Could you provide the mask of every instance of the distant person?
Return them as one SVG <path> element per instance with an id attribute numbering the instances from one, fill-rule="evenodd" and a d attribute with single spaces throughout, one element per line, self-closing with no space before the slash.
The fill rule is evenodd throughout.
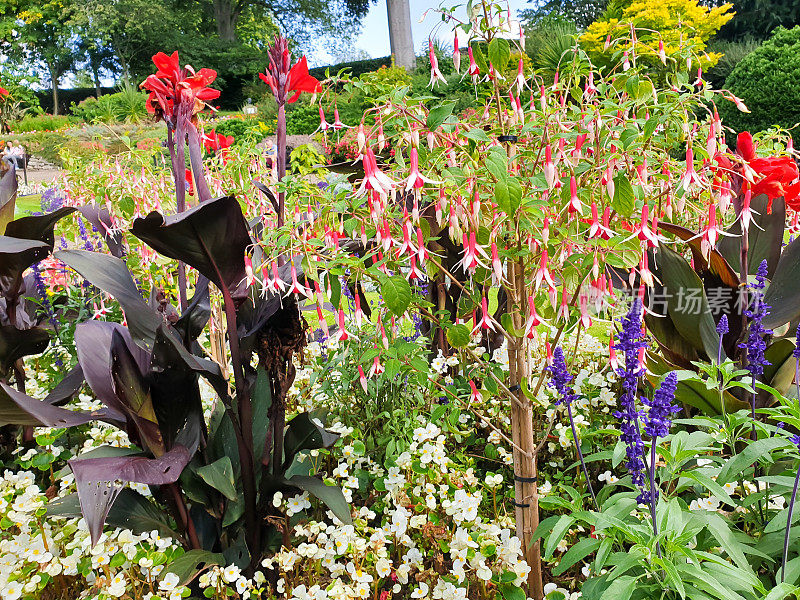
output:
<path id="1" fill-rule="evenodd" d="M 2 159 L 9 167 L 16 166 L 16 161 L 13 157 L 12 153 L 13 145 L 11 141 L 8 141 L 3 144 L 2 155 Z"/>
<path id="2" fill-rule="evenodd" d="M 15 140 L 14 143 L 8 142 L 8 156 L 13 162 L 17 169 L 22 169 L 24 166 L 25 150 L 18 140 Z"/>
<path id="3" fill-rule="evenodd" d="M 271 139 L 267 139 L 265 143 L 266 156 L 267 160 L 267 167 L 272 168 L 277 158 L 277 148 Z"/>

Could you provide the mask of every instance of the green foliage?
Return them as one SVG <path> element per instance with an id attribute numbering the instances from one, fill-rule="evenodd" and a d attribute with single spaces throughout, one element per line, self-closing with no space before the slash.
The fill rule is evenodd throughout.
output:
<path id="1" fill-rule="evenodd" d="M 246 142 L 258 142 L 271 133 L 271 129 L 266 127 L 264 123 L 252 118 L 243 118 L 236 117 L 220 120 L 213 128 L 217 134 L 234 137 L 234 145 L 239 145 Z"/>
<path id="2" fill-rule="evenodd" d="M 555 72 L 559 70 L 564 62 L 569 60 L 568 52 L 574 48 L 578 30 L 575 24 L 566 18 L 558 16 L 551 16 L 538 20 L 526 34 L 526 51 L 531 58 L 532 66 L 535 71 L 548 79 L 552 80 Z"/>
<path id="3" fill-rule="evenodd" d="M 335 74 L 346 69 L 354 78 L 374 71 L 385 66 L 391 66 L 391 57 L 382 57 L 380 58 L 354 61 L 336 64 L 328 67 L 318 67 L 309 69 L 309 73 L 314 77 L 321 80 L 326 77 L 326 71 Z"/>
<path id="4" fill-rule="evenodd" d="M 723 87 L 727 78 L 738 64 L 743 59 L 761 46 L 761 42 L 754 39 L 748 39 L 740 41 L 731 41 L 715 39 L 709 43 L 708 50 L 715 53 L 722 54 L 717 64 L 705 73 L 705 77 L 713 87 L 719 89 Z"/>
<path id="5" fill-rule="evenodd" d="M 46 114 L 35 116 L 27 116 L 17 122 L 12 124 L 11 128 L 14 133 L 43 132 L 61 130 L 80 122 L 80 119 L 68 116 L 57 116 Z"/>
<path id="6" fill-rule="evenodd" d="M 286 113 L 286 126 L 288 135 L 296 135 L 311 134 L 318 128 L 320 123 L 319 112 L 317 105 L 301 100 L 290 107 Z M 333 120 L 331 114 L 331 121 Z"/>
<path id="7" fill-rule="evenodd" d="M 796 84 L 800 75 L 800 26 L 788 30 L 780 27 L 770 39 L 739 62 L 725 81 L 725 87 L 735 95 L 743 100 L 751 113 L 742 113 L 731 103 L 724 103 L 718 108 L 724 123 L 737 131 L 747 130 L 753 133 L 765 130 L 774 126 L 791 127 L 800 120 L 800 90 Z"/>
<path id="8" fill-rule="evenodd" d="M 76 105 L 71 105 L 71 111 L 74 116 L 88 123 L 101 122 L 105 123 L 138 122 L 148 119 L 148 113 L 145 104 L 147 95 L 133 88 L 127 88 L 117 93 L 104 95 L 98 98 L 90 97 Z"/>
<path id="9" fill-rule="evenodd" d="M 326 163 L 326 157 L 322 154 L 313 146 L 309 144 L 304 144 L 291 151 L 290 158 L 290 166 L 292 171 L 297 172 L 303 175 L 316 171 L 315 166 Z"/>

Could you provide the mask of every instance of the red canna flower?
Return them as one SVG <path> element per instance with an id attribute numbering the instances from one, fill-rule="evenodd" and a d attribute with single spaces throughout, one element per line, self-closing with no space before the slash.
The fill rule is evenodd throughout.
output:
<path id="1" fill-rule="evenodd" d="M 2 98 L 10 95 L 10 93 L 7 89 L 0 87 L 0 98 Z"/>
<path id="2" fill-rule="evenodd" d="M 222 152 L 224 155 L 229 147 L 230 148 L 234 141 L 234 136 L 225 136 L 221 134 L 218 134 L 213 130 L 203 138 L 203 145 L 206 151 L 210 153 L 213 152 Z"/>
<path id="3" fill-rule="evenodd" d="M 800 186 L 795 184 L 800 174 L 794 160 L 789 156 L 760 157 L 756 154 L 752 136 L 749 132 L 741 132 L 737 138 L 737 152 L 746 164 L 743 175 L 747 181 L 752 197 L 764 194 L 769 198 L 768 211 L 771 211 L 771 203 L 775 198 L 784 197 L 788 205 L 795 210 L 800 207 Z"/>
<path id="4" fill-rule="evenodd" d="M 176 50 L 171 56 L 161 52 L 157 53 L 152 59 L 157 69 L 156 73 L 147 77 L 140 86 L 150 92 L 146 105 L 149 112 L 154 113 L 158 117 L 172 117 L 176 103 L 187 102 L 191 107 L 191 115 L 196 114 L 205 108 L 208 101 L 215 99 L 220 95 L 220 91 L 208 87 L 216 78 L 216 71 L 204 68 L 196 72 L 191 66 L 180 67 L 179 56 Z"/>
<path id="5" fill-rule="evenodd" d="M 260 79 L 269 85 L 279 105 L 296 101 L 302 92 L 315 93 L 322 91 L 320 82 L 309 74 L 306 57 L 304 56 L 289 69 L 291 56 L 288 49 L 288 44 L 285 38 L 276 37 L 275 43 L 270 49 L 270 63 L 265 73 L 259 73 Z M 288 97 L 292 91 L 293 95 Z"/>

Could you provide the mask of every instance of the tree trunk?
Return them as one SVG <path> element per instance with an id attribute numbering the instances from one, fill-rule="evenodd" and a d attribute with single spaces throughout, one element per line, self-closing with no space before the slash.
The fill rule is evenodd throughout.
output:
<path id="1" fill-rule="evenodd" d="M 529 339 L 516 337 L 509 344 L 509 384 L 516 397 L 511 406 L 512 450 L 514 472 L 516 533 L 522 544 L 524 558 L 531 569 L 527 581 L 527 596 L 539 600 L 543 599 L 543 585 L 541 565 L 540 543 L 531 541 L 539 522 L 537 479 L 538 475 L 535 434 L 533 425 L 534 413 L 532 403 L 521 390 L 522 379 L 530 377 Z M 525 292 L 524 266 L 518 263 L 510 263 L 508 276 L 514 288 L 507 298 L 507 307 L 512 316 L 515 329 L 524 329 L 525 319 L 520 309 Z"/>
<path id="2" fill-rule="evenodd" d="M 50 74 L 52 88 L 53 108 L 53 115 L 58 115 L 59 111 L 58 76 L 55 72 L 54 68 L 48 67 Z"/>
<path id="3" fill-rule="evenodd" d="M 391 52 L 394 57 L 395 64 L 409 70 L 414 66 L 415 59 L 411 24 L 409 0 L 386 0 Z"/>
<path id="4" fill-rule="evenodd" d="M 218 35 L 222 41 L 233 42 L 237 41 L 236 26 L 241 9 L 234 6 L 233 0 L 213 0 L 214 19 L 216 23 Z"/>
<path id="5" fill-rule="evenodd" d="M 95 88 L 96 93 L 96 97 L 99 98 L 102 94 L 99 75 L 99 69 L 95 64 L 92 68 L 93 77 Z"/>

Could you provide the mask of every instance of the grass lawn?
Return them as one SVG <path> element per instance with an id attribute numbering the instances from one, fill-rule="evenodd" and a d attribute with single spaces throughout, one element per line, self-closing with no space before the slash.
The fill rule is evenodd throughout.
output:
<path id="1" fill-rule="evenodd" d="M 17 218 L 29 215 L 31 212 L 40 211 L 41 194 L 33 194 L 35 195 L 18 196 L 16 200 L 16 208 L 15 217 Z"/>

